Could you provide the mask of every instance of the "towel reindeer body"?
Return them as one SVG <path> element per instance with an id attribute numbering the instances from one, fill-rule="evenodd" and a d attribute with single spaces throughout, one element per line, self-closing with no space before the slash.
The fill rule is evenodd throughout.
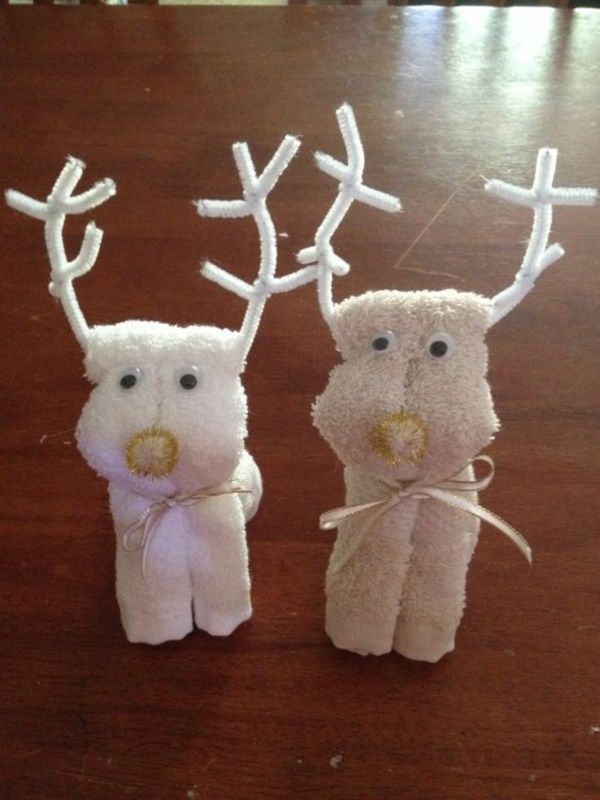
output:
<path id="1" fill-rule="evenodd" d="M 250 589 L 245 524 L 258 507 L 262 491 L 260 472 L 244 445 L 246 434 L 247 401 L 239 373 L 239 344 L 236 333 L 207 326 L 178 327 L 155 322 L 131 321 L 91 329 L 85 361 L 87 376 L 95 385 L 77 426 L 77 445 L 89 464 L 109 482 L 110 505 L 117 535 L 116 564 L 116 589 L 123 625 L 129 640 L 157 644 L 166 640 L 182 638 L 196 626 L 213 635 L 227 635 L 251 615 Z M 208 487 L 216 496 L 196 501 L 157 506 L 157 515 L 144 526 L 147 509 L 167 498 L 191 498 L 205 493 Z M 238 487 L 248 490 L 248 494 L 231 491 Z"/>
<path id="2" fill-rule="evenodd" d="M 532 190 L 523 190 L 496 180 L 487 183 L 487 191 L 531 207 L 535 213 L 533 233 L 521 267 L 512 286 L 491 299 L 466 291 L 373 291 L 333 304 L 332 275 L 345 275 L 350 267 L 333 250 L 330 240 L 354 199 L 387 211 L 400 211 L 398 199 L 363 186 L 364 152 L 351 108 L 344 106 L 336 113 L 347 152 L 347 165 L 317 152 L 317 166 L 340 182 L 338 195 L 316 234 L 314 246 L 299 253 L 299 260 L 316 269 L 320 307 L 343 360 L 331 372 L 327 387 L 313 406 L 314 423 L 344 465 L 347 506 L 322 515 L 321 528 L 339 528 L 326 576 L 326 631 L 337 647 L 363 654 L 384 654 L 393 649 L 411 659 L 435 662 L 452 649 L 465 604 L 466 573 L 477 542 L 481 517 L 506 533 L 530 559 L 528 544 L 508 524 L 478 505 L 477 490 L 488 485 L 493 473 L 492 459 L 478 455 L 489 443 L 499 426 L 487 380 L 488 357 L 485 332 L 522 300 L 543 270 L 564 253 L 557 244 L 546 249 L 553 204 L 593 204 L 594 190 L 552 188 L 557 151 L 541 149 Z M 478 460 L 492 468 L 484 479 L 475 477 L 473 465 Z"/>
<path id="3" fill-rule="evenodd" d="M 463 481 L 474 478 L 470 460 L 488 444 L 498 426 L 486 377 L 487 355 L 483 340 L 490 305 L 477 296 L 450 290 L 443 292 L 415 292 L 377 291 L 343 301 L 335 308 L 335 337 L 344 361 L 332 370 L 328 386 L 314 405 L 314 423 L 345 465 L 346 505 L 350 507 L 388 498 L 395 483 L 409 484 L 417 480 L 431 485 L 452 476 Z M 365 536 L 366 514 L 358 514 L 341 524 L 327 574 L 327 631 L 337 646 L 363 653 L 383 654 L 393 648 L 412 659 L 435 660 L 452 647 L 454 633 L 462 616 L 467 568 L 477 540 L 479 519 L 426 497 L 406 499 L 371 523 Z M 452 353 L 441 357 L 430 354 L 442 342 L 452 346 Z M 463 495 L 477 503 L 476 492 Z"/>
<path id="4" fill-rule="evenodd" d="M 199 325 L 180 327 L 157 322 L 136 320 L 89 328 L 76 300 L 72 280 L 94 267 L 103 234 L 92 222 L 87 227 L 79 255 L 71 262 L 66 257 L 62 235 L 66 216 L 91 209 L 115 194 L 115 184 L 108 178 L 76 197 L 72 194 L 84 170 L 84 163 L 70 157 L 46 202 L 40 202 L 12 190 L 6 194 L 8 205 L 45 222 L 45 236 L 52 268 L 50 292 L 60 299 L 74 333 L 84 351 L 87 376 L 95 386 L 77 425 L 77 444 L 89 464 L 109 482 L 110 505 L 116 529 L 116 588 L 123 626 L 129 641 L 155 644 L 185 636 L 195 625 L 214 635 L 227 635 L 252 614 L 245 524 L 258 508 L 262 491 L 260 471 L 245 447 L 247 403 L 241 377 L 268 295 L 293 289 L 302 283 L 304 270 L 276 279 L 276 232 L 266 204 L 267 196 L 299 148 L 298 139 L 286 137 L 261 175 L 257 175 L 247 144 L 233 144 L 233 154 L 243 188 L 243 199 L 231 201 L 200 200 L 197 205 L 200 215 L 218 217 L 253 216 L 259 230 L 261 257 L 257 280 L 251 285 L 207 262 L 201 273 L 244 299 L 249 304 L 239 332 Z"/>

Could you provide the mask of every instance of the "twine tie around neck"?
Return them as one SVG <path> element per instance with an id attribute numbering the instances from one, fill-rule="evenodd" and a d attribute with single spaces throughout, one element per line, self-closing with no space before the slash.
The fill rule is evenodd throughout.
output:
<path id="1" fill-rule="evenodd" d="M 320 518 L 320 529 L 329 530 L 337 527 L 343 522 L 370 511 L 375 513 L 367 517 L 364 527 L 358 541 L 339 568 L 341 568 L 354 553 L 375 522 L 401 502 L 410 499 L 428 500 L 433 499 L 477 517 L 493 526 L 513 542 L 529 562 L 532 563 L 532 550 L 526 539 L 512 526 L 494 513 L 471 501 L 453 493 L 477 491 L 487 488 L 494 475 L 494 461 L 488 456 L 480 455 L 468 462 L 467 467 L 483 461 L 489 468 L 488 474 L 479 479 L 467 480 L 457 480 L 453 477 L 446 480 L 430 484 L 422 484 L 417 481 L 404 485 L 398 482 L 385 483 L 392 490 L 388 498 L 362 504 L 337 508 L 322 514 Z"/>
<path id="2" fill-rule="evenodd" d="M 228 481 L 214 487 L 204 488 L 189 494 L 182 492 L 157 500 L 149 505 L 141 512 L 133 523 L 127 527 L 123 533 L 123 546 L 126 551 L 131 552 L 142 549 L 142 576 L 146 577 L 146 567 L 151 541 L 159 523 L 167 511 L 174 507 L 189 507 L 209 498 L 237 494 L 248 494 L 253 492 L 236 481 Z"/>

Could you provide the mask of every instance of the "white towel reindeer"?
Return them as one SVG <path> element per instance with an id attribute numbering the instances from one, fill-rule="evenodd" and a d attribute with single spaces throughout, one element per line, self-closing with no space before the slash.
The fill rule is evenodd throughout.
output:
<path id="1" fill-rule="evenodd" d="M 344 361 L 332 370 L 327 388 L 314 404 L 314 423 L 345 466 L 346 506 L 322 515 L 321 528 L 339 528 L 326 577 L 326 631 L 336 646 L 363 654 L 383 654 L 393 649 L 412 659 L 434 662 L 454 648 L 455 634 L 463 613 L 467 568 L 476 544 L 481 518 L 491 523 L 514 541 L 529 559 L 529 546 L 512 527 L 477 504 L 477 491 L 490 483 L 493 467 L 491 459 L 478 455 L 499 427 L 486 377 L 488 362 L 485 333 L 524 298 L 544 270 L 564 253 L 557 244 L 546 249 L 554 204 L 585 205 L 593 203 L 596 193 L 589 189 L 553 189 L 557 151 L 540 149 L 533 188 L 526 190 L 494 180 L 485 185 L 490 193 L 534 209 L 533 232 L 523 262 L 511 287 L 490 299 L 470 292 L 446 291 L 374 291 L 332 303 L 332 274 L 344 275 L 350 267 L 335 254 L 330 240 L 354 199 L 390 211 L 401 210 L 398 199 L 363 187 L 364 153 L 351 109 L 345 105 L 336 113 L 347 151 L 348 165 L 317 153 L 317 166 L 340 182 L 338 197 L 316 233 L 315 246 L 302 251 L 297 258 L 316 269 L 321 310 Z M 476 480 L 472 466 L 476 460 L 488 464 L 488 476 Z"/>
<path id="2" fill-rule="evenodd" d="M 267 299 L 270 293 L 287 291 L 302 283 L 303 270 L 283 278 L 275 278 L 277 249 L 275 230 L 265 200 L 300 145 L 296 138 L 286 137 L 261 175 L 257 176 L 247 144 L 235 143 L 233 153 L 243 187 L 243 199 L 234 201 L 198 201 L 198 213 L 208 216 L 254 216 L 260 235 L 261 257 L 257 280 L 252 286 L 207 263 L 202 273 L 244 298 L 249 303 L 240 332 L 206 326 L 178 327 L 157 322 L 133 320 L 88 328 L 76 299 L 72 281 L 92 268 L 99 252 L 102 234 L 91 222 L 87 227 L 79 256 L 68 262 L 62 238 L 66 215 L 85 212 L 115 194 L 115 183 L 106 179 L 78 196 L 72 194 L 85 168 L 83 163 L 70 157 L 46 202 L 37 201 L 12 190 L 5 196 L 10 206 L 43 221 L 52 271 L 49 291 L 60 300 L 76 338 L 84 350 L 87 376 L 95 385 L 77 426 L 77 443 L 87 462 L 109 482 L 110 504 L 117 533 L 116 588 L 125 633 L 131 642 L 157 643 L 184 637 L 195 625 L 214 635 L 226 636 L 251 615 L 250 585 L 245 525 L 257 509 L 262 494 L 260 471 L 245 448 L 247 403 L 240 377 Z"/>

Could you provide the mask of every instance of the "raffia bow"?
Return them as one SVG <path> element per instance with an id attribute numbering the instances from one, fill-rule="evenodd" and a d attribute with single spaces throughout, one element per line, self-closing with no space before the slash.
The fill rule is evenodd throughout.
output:
<path id="1" fill-rule="evenodd" d="M 158 524 L 166 512 L 170 509 L 177 506 L 184 507 L 192 506 L 205 499 L 234 494 L 248 494 L 253 492 L 236 481 L 229 481 L 210 488 L 204 488 L 190 494 L 181 492 L 161 499 L 147 506 L 131 525 L 127 527 L 123 533 L 123 546 L 126 551 L 131 552 L 142 549 L 142 575 L 146 577 L 146 567 L 148 554 L 151 541 Z"/>
<path id="2" fill-rule="evenodd" d="M 455 492 L 464 492 L 479 491 L 488 487 L 494 475 L 494 462 L 490 457 L 481 455 L 471 460 L 467 466 L 482 462 L 488 465 L 489 473 L 480 479 L 466 480 L 457 480 L 453 478 L 429 485 L 416 482 L 405 485 L 396 482 L 389 484 L 393 494 L 384 499 L 357 505 L 336 508 L 322 514 L 320 518 L 320 529 L 325 530 L 334 529 L 344 522 L 369 511 L 376 512 L 368 518 L 356 545 L 344 560 L 344 564 L 356 550 L 375 522 L 400 503 L 408 499 L 433 499 L 477 517 L 493 526 L 513 542 L 531 564 L 532 560 L 531 547 L 525 538 L 507 522 L 492 512 L 465 498 L 456 496 Z"/>

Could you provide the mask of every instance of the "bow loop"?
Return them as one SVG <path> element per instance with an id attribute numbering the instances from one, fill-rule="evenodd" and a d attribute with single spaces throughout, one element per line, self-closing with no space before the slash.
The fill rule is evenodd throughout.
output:
<path id="1" fill-rule="evenodd" d="M 376 511 L 366 520 L 358 546 L 375 522 L 401 502 L 410 499 L 417 500 L 434 499 L 450 507 L 461 510 L 489 523 L 511 540 L 531 565 L 532 561 L 531 547 L 527 541 L 519 532 L 503 519 L 487 509 L 454 493 L 479 491 L 486 488 L 493 478 L 495 469 L 493 460 L 488 456 L 479 455 L 468 463 L 467 467 L 480 462 L 488 464 L 489 470 L 482 478 L 469 480 L 458 480 L 453 476 L 446 480 L 431 484 L 424 484 L 417 481 L 406 485 L 399 483 L 388 484 L 392 491 L 387 498 L 362 504 L 337 508 L 320 515 L 320 527 L 323 531 L 336 528 L 344 522 L 368 511 Z"/>
<path id="2" fill-rule="evenodd" d="M 148 554 L 152 538 L 160 521 L 168 510 L 177 507 L 187 507 L 192 506 L 206 499 L 234 494 L 252 493 L 252 490 L 245 488 L 237 480 L 231 480 L 213 487 L 201 489 L 191 494 L 179 493 L 160 499 L 149 505 L 140 513 L 134 522 L 125 529 L 122 536 L 123 548 L 130 553 L 142 549 L 142 575 L 146 577 L 146 567 Z"/>

